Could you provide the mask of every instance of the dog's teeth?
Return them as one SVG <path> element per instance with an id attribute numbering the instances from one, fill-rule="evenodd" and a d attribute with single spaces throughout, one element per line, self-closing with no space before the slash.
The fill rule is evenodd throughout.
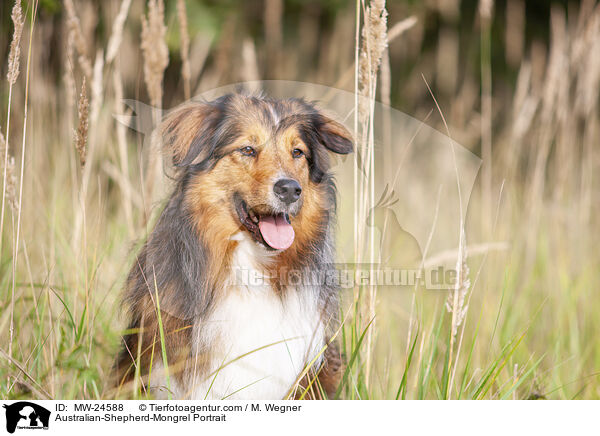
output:
<path id="1" fill-rule="evenodd" d="M 248 214 L 250 218 L 254 223 L 258 223 L 258 218 L 255 213 L 255 212 L 251 210 Z"/>

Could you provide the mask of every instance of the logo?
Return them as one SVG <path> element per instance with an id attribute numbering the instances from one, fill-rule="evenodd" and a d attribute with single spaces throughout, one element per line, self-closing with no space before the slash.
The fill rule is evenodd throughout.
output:
<path id="1" fill-rule="evenodd" d="M 49 426 L 49 421 L 51 412 L 43 407 L 31 402 L 22 401 L 8 405 L 4 405 L 6 416 L 6 428 L 9 433 L 14 433 L 16 429 L 42 429 L 47 430 Z"/>

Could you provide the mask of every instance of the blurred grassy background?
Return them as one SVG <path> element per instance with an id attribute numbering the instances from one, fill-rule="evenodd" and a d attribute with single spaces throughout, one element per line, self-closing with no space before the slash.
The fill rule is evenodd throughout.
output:
<path id="1" fill-rule="evenodd" d="M 507 243 L 509 248 L 470 256 L 469 312 L 453 342 L 451 315 L 444 308 L 445 296 L 420 293 L 405 292 L 398 296 L 380 293 L 371 366 L 366 364 L 359 341 L 365 325 L 350 319 L 343 328 L 346 357 L 351 363 L 341 394 L 342 398 L 600 398 L 600 352 L 596 335 L 600 331 L 598 181 L 600 130 L 600 10 L 595 1 L 394 1 L 387 2 L 389 36 L 397 23 L 414 15 L 417 23 L 389 42 L 382 64 L 377 98 L 445 133 L 445 127 L 422 77 L 427 79 L 456 141 L 492 164 L 479 175 L 468 214 L 469 241 Z M 8 139 L 9 155 L 15 157 L 14 175 L 17 195 L 22 181 L 22 205 L 6 206 L 0 256 L 0 376 L 0 397 L 100 398 L 112 395 L 105 384 L 122 328 L 118 295 L 131 259 L 132 240 L 145 236 L 154 200 L 143 193 L 146 163 L 142 136 L 119 126 L 111 115 L 126 112 L 122 97 L 152 103 L 144 79 L 144 57 L 140 48 L 141 16 L 147 12 L 145 1 L 133 0 L 127 14 L 118 51 L 109 60 L 106 50 L 122 1 L 73 1 L 74 20 L 60 0 L 22 1 L 25 23 L 21 45 L 21 74 L 11 90 L 5 78 L 13 28 L 10 17 L 13 1 L 0 4 L 0 103 L 0 130 Z M 235 82 L 266 79 L 299 80 L 354 91 L 356 3 L 342 0 L 185 1 L 188 27 L 191 95 Z M 182 77 L 182 41 L 176 1 L 164 2 L 168 64 L 164 73 L 162 106 L 167 109 L 185 100 L 186 82 Z M 83 85 L 90 101 L 87 163 L 81 169 L 73 135 L 79 121 L 77 106 Z M 24 131 L 25 91 L 28 83 L 27 123 Z M 10 339 L 11 316 L 15 335 Z"/>

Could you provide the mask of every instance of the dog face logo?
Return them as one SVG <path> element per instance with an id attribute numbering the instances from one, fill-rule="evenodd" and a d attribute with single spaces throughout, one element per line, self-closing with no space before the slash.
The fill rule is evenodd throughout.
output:
<path id="1" fill-rule="evenodd" d="M 4 405 L 6 416 L 6 428 L 9 433 L 14 433 L 17 428 L 22 429 L 48 429 L 49 425 L 49 420 L 51 412 L 43 407 L 31 402 L 22 401 L 8 405 Z"/>

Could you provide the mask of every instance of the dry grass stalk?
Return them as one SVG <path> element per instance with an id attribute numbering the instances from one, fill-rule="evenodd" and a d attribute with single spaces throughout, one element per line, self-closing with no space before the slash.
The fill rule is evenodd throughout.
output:
<path id="1" fill-rule="evenodd" d="M 13 254 L 12 269 L 12 282 L 10 306 L 10 315 L 8 356 L 12 358 L 12 350 L 14 330 L 14 311 L 16 276 L 16 267 L 20 226 L 21 207 L 25 146 L 25 141 L 27 110 L 27 97 L 28 93 L 31 46 L 31 40 L 33 25 L 31 27 L 29 51 L 27 66 L 27 72 L 23 135 L 23 141 L 19 197 L 17 201 L 15 167 L 14 158 L 9 158 L 8 141 L 10 130 L 10 122 L 12 95 L 12 90 L 19 74 L 20 54 L 20 43 L 24 21 L 20 4 L 20 0 L 16 0 L 11 15 L 14 27 L 14 31 L 9 54 L 8 72 L 7 76 L 9 84 L 8 107 L 7 112 L 6 141 L 0 132 L 0 150 L 4 150 L 2 203 L 0 214 L 0 256 L 2 252 L 2 243 L 4 232 L 4 223 L 5 203 L 7 199 L 13 212 L 17 214 L 17 228 Z"/>
<path id="2" fill-rule="evenodd" d="M 479 10 L 480 16 L 484 19 L 488 20 L 492 18 L 493 8 L 494 5 L 493 0 L 480 0 L 479 6 Z"/>
<path id="3" fill-rule="evenodd" d="M 256 51 L 254 43 L 251 38 L 246 38 L 243 43 L 242 50 L 242 61 L 243 65 L 241 73 L 244 81 L 249 82 L 258 81 L 260 78 L 258 70 L 258 66 L 257 57 Z M 259 90 L 257 85 L 250 85 L 250 91 L 254 92 Z"/>
<path id="4" fill-rule="evenodd" d="M 364 167 L 364 177 L 359 183 L 357 196 L 360 200 L 358 208 L 355 234 L 358 238 L 356 258 L 357 263 L 361 263 L 364 249 L 368 245 L 369 259 L 372 266 L 376 262 L 375 255 L 375 235 L 373 226 L 369 228 L 368 233 L 364 233 L 364 225 L 369 210 L 375 203 L 374 160 L 374 107 L 377 76 L 382 57 L 387 47 L 387 13 L 384 0 L 372 0 L 364 11 L 364 22 L 362 32 L 362 42 L 359 56 L 357 89 L 358 97 L 356 110 L 360 124 L 360 158 Z M 365 349 L 366 358 L 365 381 L 368 387 L 370 374 L 375 312 L 375 306 L 377 287 L 372 285 L 368 289 L 367 298 L 361 316 L 364 322 L 373 322 L 367 333 Z M 371 267 L 371 275 L 375 274 Z"/>
<path id="5" fill-rule="evenodd" d="M 86 43 L 83 34 L 80 21 L 76 14 L 72 0 L 65 0 L 64 3 L 68 18 L 68 37 L 72 42 L 78 53 L 78 61 L 83 72 L 90 79 L 92 75 L 92 65 L 87 53 Z"/>
<path id="6" fill-rule="evenodd" d="M 374 188 L 371 180 L 374 142 L 373 129 L 373 113 L 378 70 L 384 53 L 387 47 L 387 12 L 385 8 L 385 1 L 379 0 L 373 0 L 364 12 L 364 22 L 362 32 L 362 41 L 359 55 L 357 89 L 358 93 L 357 100 L 357 110 L 361 133 L 360 150 L 360 158 L 364 167 L 363 169 L 366 176 L 359 187 L 359 196 L 360 200 L 358 225 L 361 226 L 365 220 L 368 209 L 367 199 L 370 191 Z M 357 254 L 359 263 L 364 246 L 359 241 Z M 358 232 L 358 240 L 363 241 L 362 232 Z M 373 191 L 370 199 L 375 202 Z"/>
<path id="7" fill-rule="evenodd" d="M 359 96 L 359 83 L 360 37 L 360 30 L 361 8 L 360 0 L 356 0 L 356 10 L 354 60 L 354 106 L 353 129 L 356 136 L 358 134 L 359 116 L 358 118 Z M 359 192 L 358 185 L 359 172 L 358 167 L 358 160 L 355 156 L 353 160 L 353 199 L 354 203 L 353 218 L 353 235 L 354 261 L 358 263 L 358 257 L 359 247 L 358 237 L 360 230 L 360 216 L 361 212 L 358 207 Z M 359 290 L 356 285 L 354 288 L 354 301 L 356 306 L 359 297 Z"/>
<path id="8" fill-rule="evenodd" d="M 369 209 L 368 198 L 375 203 L 373 174 L 374 158 L 374 146 L 373 115 L 378 72 L 382 57 L 387 47 L 387 13 L 384 0 L 372 0 L 369 5 L 364 11 L 364 19 L 358 69 L 358 106 L 357 110 L 361 133 L 360 158 L 362 162 L 365 176 L 360 184 L 358 198 L 360 199 L 358 224 L 360 227 L 364 223 Z M 358 234 L 358 246 L 357 261 L 360 262 L 365 243 L 365 239 L 359 229 Z M 372 227 L 368 239 L 372 246 L 374 242 L 374 231 Z"/>
<path id="9" fill-rule="evenodd" d="M 3 169 L 5 176 L 4 190 L 7 201 L 13 212 L 16 212 L 18 203 L 17 199 L 16 188 L 17 180 L 15 172 L 15 162 L 14 157 L 10 156 L 8 146 L 2 133 L 0 131 L 0 154 L 7 156 Z"/>
<path id="10" fill-rule="evenodd" d="M 585 119 L 591 119 L 598 110 L 599 105 L 598 98 L 600 94 L 600 61 L 597 56 L 589 56 L 589 53 L 600 53 L 600 7 L 596 6 L 594 11 L 588 19 L 587 24 L 582 31 L 582 35 L 575 40 L 574 47 L 577 42 L 583 46 L 582 52 L 586 52 L 585 61 L 579 64 L 579 74 L 581 79 L 578 83 L 576 99 L 576 107 L 581 107 L 581 116 Z M 598 123 L 587 122 L 583 136 L 583 143 L 581 177 L 581 191 L 580 218 L 582 223 L 590 225 L 592 215 L 592 206 L 596 203 L 594 199 L 594 177 L 593 177 L 595 157 L 597 153 Z"/>
<path id="11" fill-rule="evenodd" d="M 16 0 L 11 15 L 14 27 L 13 37 L 11 42 L 8 61 L 8 69 L 7 78 L 10 85 L 13 85 L 16 81 L 19 74 L 20 60 L 20 44 L 24 22 L 22 14 L 21 4 L 20 0 Z"/>
<path id="12" fill-rule="evenodd" d="M 491 29 L 493 9 L 493 0 L 480 0 L 479 7 L 479 12 L 481 24 L 480 42 L 481 44 L 481 60 L 480 64 L 481 82 L 481 133 L 482 155 L 482 192 L 483 203 L 482 217 L 484 234 L 489 235 L 491 227 L 492 199 L 492 139 L 492 80 L 491 57 Z"/>
<path id="13" fill-rule="evenodd" d="M 86 80 L 84 76 L 82 84 L 81 91 L 78 103 L 78 126 L 75 132 L 75 144 L 79 157 L 81 167 L 84 167 L 86 160 L 86 147 L 88 134 L 89 116 L 88 118 L 89 110 L 89 101 L 87 97 L 86 86 Z"/>
<path id="14" fill-rule="evenodd" d="M 359 94 L 370 99 L 374 98 L 374 94 L 377 74 L 381 61 L 384 52 L 387 47 L 387 13 L 384 0 L 372 0 L 365 11 L 364 24 L 362 32 L 362 41 L 359 65 Z M 370 111 L 368 105 L 368 99 L 361 99 L 362 104 L 359 107 L 359 115 L 362 121 L 366 119 Z"/>
<path id="15" fill-rule="evenodd" d="M 391 72 L 390 57 L 388 48 L 386 47 L 382 58 L 381 67 L 381 86 L 380 90 L 381 96 L 381 103 L 385 106 L 389 107 L 391 104 L 391 82 L 392 84 Z"/>
<path id="16" fill-rule="evenodd" d="M 191 74 L 190 61 L 189 57 L 190 45 L 185 0 L 177 0 L 177 9 L 180 32 L 181 44 L 180 50 L 181 52 L 182 64 L 181 73 L 184 84 L 184 94 L 186 99 L 191 98 L 191 90 L 190 86 Z"/>
<path id="17" fill-rule="evenodd" d="M 90 121 L 93 129 L 95 129 L 98 123 L 99 116 L 103 101 L 103 80 L 104 58 L 102 50 L 98 50 L 94 64 L 93 74 L 91 88 Z"/>
<path id="18" fill-rule="evenodd" d="M 127 149 L 127 145 L 126 128 L 124 124 L 115 119 L 115 124 L 119 158 L 120 166 L 120 171 L 119 176 L 123 179 L 129 181 L 129 163 Z M 114 110 L 116 115 L 124 115 L 123 106 L 123 88 L 119 58 L 117 60 L 113 71 L 114 101 Z M 131 237 L 135 235 L 134 228 L 131 199 L 133 190 L 122 188 L 124 199 L 123 203 L 128 230 Z"/>
<path id="19" fill-rule="evenodd" d="M 14 28 L 12 41 L 10 46 L 7 77 L 9 84 L 9 89 L 6 132 L 6 140 L 1 135 L 0 142 L 3 158 L 3 183 L 2 202 L 0 214 L 0 235 L 3 235 L 4 223 L 5 202 L 7 198 L 14 212 L 16 203 L 16 192 L 15 190 L 16 180 L 14 172 L 14 158 L 9 157 L 8 143 L 10 128 L 10 122 L 12 94 L 12 89 L 19 75 L 20 59 L 20 44 L 24 22 L 20 0 L 16 0 L 12 12 L 11 16 Z M 2 239 L 0 236 L 0 253 L 1 255 Z"/>
<path id="20" fill-rule="evenodd" d="M 104 57 L 102 50 L 98 50 L 94 63 L 93 76 L 91 87 L 91 101 L 89 105 L 89 128 L 88 141 L 89 145 L 88 149 L 85 153 L 85 160 L 87 163 L 84 168 L 79 195 L 79 202 L 81 207 L 77 209 L 77 213 L 75 220 L 73 235 L 73 247 L 78 250 L 80 246 L 81 231 L 83 228 L 85 237 L 85 204 L 92 172 L 94 158 L 97 153 L 96 150 L 99 115 L 103 99 L 103 90 L 102 81 L 103 77 Z"/>
<path id="21" fill-rule="evenodd" d="M 551 44 L 550 53 L 545 73 L 543 89 L 541 91 L 540 114 L 537 123 L 540 128 L 534 129 L 535 134 L 534 141 L 535 147 L 530 148 L 527 188 L 528 217 L 525 227 L 529 230 L 526 239 L 526 270 L 531 271 L 536 253 L 535 243 L 542 212 L 543 198 L 546 185 L 546 173 L 551 150 L 555 142 L 555 136 L 560 127 L 568 109 L 561 106 L 569 103 L 565 99 L 570 82 L 564 79 L 569 77 L 569 61 L 568 56 L 569 48 L 565 14 L 560 8 L 551 8 Z"/>
<path id="22" fill-rule="evenodd" d="M 117 54 L 122 41 L 124 24 L 126 20 L 129 9 L 131 4 L 131 0 L 123 0 L 121 4 L 119 12 L 115 19 L 113 23 L 112 32 L 109 40 L 107 45 L 106 58 L 106 63 L 112 62 Z"/>
<path id="23" fill-rule="evenodd" d="M 470 288 L 469 270 L 467 262 L 467 248 L 464 227 L 461 231 L 461 236 L 456 265 L 456 272 L 457 276 L 455 286 L 452 292 L 448 296 L 446 303 L 446 308 L 448 312 L 452 313 L 451 338 L 451 349 L 455 341 L 458 330 L 466 315 L 468 308 L 468 304 L 466 304 L 466 297 Z"/>
<path id="24" fill-rule="evenodd" d="M 388 46 L 396 39 L 416 25 L 419 20 L 414 16 L 412 16 L 394 24 L 395 25 L 388 30 L 387 39 Z M 333 88 L 344 89 L 350 81 L 353 72 L 354 72 L 356 66 L 352 65 L 340 75 Z M 360 53 L 360 43 L 357 43 L 356 47 L 358 52 Z M 360 42 L 360 30 L 357 37 Z M 383 63 L 386 55 L 384 53 L 382 60 Z M 357 21 L 360 21 L 360 17 L 357 17 Z M 327 94 L 323 101 L 327 100 Z M 382 74 L 384 66 L 382 66 Z"/>
<path id="25" fill-rule="evenodd" d="M 276 74 L 281 70 L 282 65 L 281 52 L 281 48 L 283 44 L 283 24 L 284 0 L 265 0 L 263 20 L 264 20 L 264 32 L 267 64 L 272 71 Z"/>
<path id="26" fill-rule="evenodd" d="M 16 229 L 13 246 L 12 265 L 12 281 L 10 311 L 9 344 L 9 350 L 8 354 L 12 357 L 12 350 L 14 331 L 14 314 L 15 292 L 17 285 L 16 279 L 17 279 L 20 234 L 21 228 L 21 221 L 23 202 L 24 171 L 26 159 L 27 129 L 28 125 L 28 112 L 29 90 L 32 55 L 32 48 L 33 34 L 35 23 L 35 19 L 37 8 L 31 10 L 31 24 L 29 28 L 29 41 L 25 77 L 25 89 L 23 115 L 23 121 L 20 170 L 17 209 Z"/>
<path id="27" fill-rule="evenodd" d="M 67 29 L 67 39 L 63 62 L 63 76 L 65 95 L 64 100 L 67 106 L 67 113 L 69 116 L 64 117 L 67 123 L 67 127 L 66 131 L 70 134 L 72 131 L 72 115 L 76 100 L 76 88 L 73 71 L 73 66 L 71 62 L 75 48 L 74 47 L 74 33 Z M 64 28 L 69 29 L 69 20 L 67 16 L 64 20 Z"/>
<path id="28" fill-rule="evenodd" d="M 162 0 L 148 0 L 148 15 L 142 17 L 142 25 L 141 44 L 144 60 L 144 77 L 151 103 L 156 108 L 162 108 L 162 85 L 163 75 L 169 61 L 168 50 L 165 38 L 167 28 L 164 23 L 164 5 Z M 145 175 L 145 183 L 144 196 L 146 205 L 151 204 L 153 200 L 155 181 L 162 169 L 162 156 L 155 141 L 151 141 L 149 152 L 148 169 Z M 160 120 L 157 110 L 154 124 L 158 125 Z"/>
<path id="29" fill-rule="evenodd" d="M 88 141 L 89 145 L 88 149 L 84 154 L 84 159 L 87 164 L 84 166 L 82 180 L 79 193 L 79 202 L 80 206 L 75 217 L 75 223 L 73 229 L 73 246 L 78 255 L 81 248 L 84 253 L 87 249 L 86 213 L 86 201 L 95 161 L 98 133 L 98 126 L 99 116 L 103 100 L 103 78 L 104 56 L 103 50 L 97 50 L 93 69 L 91 87 L 91 100 L 89 106 L 89 128 Z M 88 303 L 90 286 L 88 279 L 88 272 L 87 265 L 84 266 L 85 288 L 85 303 L 87 308 Z M 89 317 L 86 317 L 86 322 L 89 322 Z M 86 123 L 87 125 L 87 111 L 86 114 Z M 82 240 L 83 244 L 79 245 Z"/>
<path id="30" fill-rule="evenodd" d="M 156 107 L 161 107 L 162 101 L 162 85 L 163 75 L 169 61 L 167 45 L 165 41 L 166 29 L 164 22 L 164 5 L 162 0 L 148 0 L 148 12 L 147 16 L 142 16 L 142 23 L 141 46 L 143 52 L 144 62 L 144 75 L 145 81 L 152 105 Z"/>

